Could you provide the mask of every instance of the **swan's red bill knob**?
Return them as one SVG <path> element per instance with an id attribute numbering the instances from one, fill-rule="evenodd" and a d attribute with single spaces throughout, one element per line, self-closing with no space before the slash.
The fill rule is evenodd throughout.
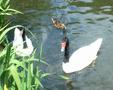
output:
<path id="1" fill-rule="evenodd" d="M 61 52 L 64 52 L 65 51 L 66 43 L 67 42 L 62 42 L 61 45 Z"/>

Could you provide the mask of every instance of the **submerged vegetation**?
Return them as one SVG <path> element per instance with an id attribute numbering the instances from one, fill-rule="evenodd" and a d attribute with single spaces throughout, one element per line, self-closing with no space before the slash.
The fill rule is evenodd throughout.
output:
<path id="1" fill-rule="evenodd" d="M 19 57 L 15 54 L 15 50 L 12 46 L 12 44 L 13 43 L 9 42 L 8 43 L 7 34 L 10 30 L 12 30 L 17 27 L 25 27 L 20 25 L 11 26 L 11 24 L 9 27 L 10 22 L 8 22 L 7 17 L 8 16 L 16 14 L 22 14 L 21 12 L 14 9 L 10 8 L 10 0 L 0 0 L 0 45 L 3 45 L 4 47 L 0 52 L 0 90 L 36 90 L 41 87 L 43 87 L 43 85 L 41 83 L 41 79 L 46 76 L 48 75 L 48 73 L 44 73 L 40 70 L 38 66 L 35 67 L 33 64 L 35 62 L 39 64 L 40 64 L 41 60 L 40 61 L 42 52 L 41 50 L 40 53 L 39 59 L 35 59 L 35 49 L 31 56 L 25 57 Z"/>

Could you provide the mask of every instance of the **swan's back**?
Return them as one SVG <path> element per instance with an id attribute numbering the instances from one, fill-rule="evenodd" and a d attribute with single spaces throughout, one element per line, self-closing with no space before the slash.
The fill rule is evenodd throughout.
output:
<path id="1" fill-rule="evenodd" d="M 94 42 L 92 43 L 88 46 L 90 50 L 90 47 L 92 51 L 93 49 L 93 53 L 96 54 L 97 54 L 98 51 L 101 46 L 102 42 L 102 41 L 104 39 L 100 38 L 98 39 Z"/>
<path id="2" fill-rule="evenodd" d="M 27 48 L 24 48 L 24 44 L 23 46 L 24 43 L 22 35 L 22 31 L 21 31 L 17 28 L 15 28 L 14 35 L 13 47 L 15 48 L 15 51 L 18 56 L 28 56 L 32 54 L 34 48 L 32 42 L 27 36 L 26 34 L 25 37 L 26 38 L 25 41 L 27 45 Z"/>
<path id="3" fill-rule="evenodd" d="M 22 57 L 26 56 L 30 56 L 32 53 L 34 48 L 31 40 L 26 36 L 26 38 L 27 48 L 23 48 L 17 51 L 16 53 L 18 56 L 22 56 Z"/>
<path id="4" fill-rule="evenodd" d="M 97 54 L 99 49 L 101 46 L 102 42 L 102 38 L 100 38 L 98 39 L 92 43 L 86 46 L 80 48 L 72 54 L 70 58 L 69 57 L 69 62 L 67 63 L 63 63 L 62 65 L 64 72 L 69 73 L 81 70 L 88 66 L 89 65 L 97 58 Z"/>

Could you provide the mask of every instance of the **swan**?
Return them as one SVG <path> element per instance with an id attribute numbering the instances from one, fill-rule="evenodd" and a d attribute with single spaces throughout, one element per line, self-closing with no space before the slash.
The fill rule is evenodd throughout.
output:
<path id="1" fill-rule="evenodd" d="M 55 19 L 51 18 L 52 22 L 54 26 L 55 27 L 62 30 L 66 29 L 66 26 L 62 23 L 59 21 Z"/>
<path id="2" fill-rule="evenodd" d="M 89 65 L 94 61 L 95 61 L 96 57 L 97 59 L 97 54 L 99 50 L 99 49 L 101 46 L 103 40 L 102 38 L 98 38 L 97 40 L 86 46 L 84 46 L 75 51 L 69 58 L 69 39 L 66 37 L 64 37 L 61 43 L 61 52 L 64 52 L 64 57 L 65 57 L 62 64 L 63 71 L 66 73 L 71 73 L 79 71 L 85 68 Z"/>
<path id="3" fill-rule="evenodd" d="M 25 36 L 25 30 L 20 30 L 19 28 L 15 28 L 14 35 L 13 46 L 15 49 L 16 54 L 19 56 L 25 57 L 23 56 L 30 56 L 28 55 L 32 54 L 34 48 L 32 42 L 27 36 L 26 34 Z M 26 44 L 26 48 L 25 46 Z"/>

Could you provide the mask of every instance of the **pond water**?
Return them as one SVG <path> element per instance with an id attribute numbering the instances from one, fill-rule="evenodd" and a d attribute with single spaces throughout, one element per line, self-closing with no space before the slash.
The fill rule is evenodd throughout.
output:
<path id="1" fill-rule="evenodd" d="M 45 87 L 41 90 L 113 90 L 113 37 L 113 0 L 12 0 L 12 4 L 13 8 L 17 9 L 23 12 L 25 14 L 21 15 L 17 15 L 11 18 L 11 19 L 14 23 L 23 25 L 30 29 L 36 37 L 38 39 L 35 39 L 31 36 L 30 38 L 32 39 L 33 43 L 36 48 L 39 48 L 41 42 L 43 45 L 43 56 L 45 60 L 49 65 L 48 66 L 44 65 L 43 64 L 42 69 L 44 72 L 48 72 L 52 74 L 43 80 L 42 82 L 44 86 Z M 71 54 L 77 49 L 92 42 L 98 38 L 101 37 L 103 38 L 103 42 L 97 59 L 96 60 L 96 65 L 95 67 L 87 68 L 76 73 L 68 74 L 66 76 L 70 78 L 70 82 L 62 79 L 57 76 L 60 75 L 66 75 L 63 73 L 61 65 L 63 60 L 63 55 L 60 51 L 60 43 L 62 39 L 63 35 L 61 31 L 56 29 L 52 26 L 51 17 L 56 17 L 67 25 L 67 35 L 70 41 L 70 54 Z M 40 51 L 37 51 L 37 56 L 39 52 Z"/>

